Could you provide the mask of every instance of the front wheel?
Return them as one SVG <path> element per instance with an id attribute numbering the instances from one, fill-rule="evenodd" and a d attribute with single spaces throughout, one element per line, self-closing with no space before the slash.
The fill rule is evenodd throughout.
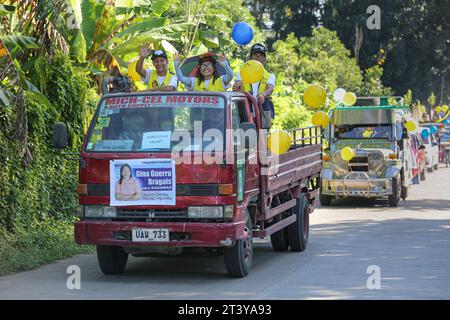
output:
<path id="1" fill-rule="evenodd" d="M 114 275 L 118 274 L 123 273 L 127 263 L 128 258 L 128 254 L 124 251 L 122 247 L 116 246 L 106 246 L 98 245 L 96 249 L 98 261 L 102 272 L 107 275 Z"/>
<path id="2" fill-rule="evenodd" d="M 249 272 L 251 267 L 253 256 L 253 242 L 252 223 L 250 215 L 247 210 L 246 217 L 246 224 L 244 230 L 244 235 L 243 239 L 236 240 L 236 242 L 234 246 L 227 248 L 225 248 L 224 253 L 225 266 L 229 275 L 235 277 L 245 277 Z"/>
<path id="3" fill-rule="evenodd" d="M 319 198 L 320 204 L 323 206 L 330 206 L 331 203 L 333 199 L 333 196 L 321 194 L 320 193 Z"/>
<path id="4" fill-rule="evenodd" d="M 389 205 L 392 207 L 398 207 L 400 201 L 402 190 L 400 177 L 398 176 L 396 176 L 396 177 L 392 179 L 392 195 L 389 195 Z"/>
<path id="5" fill-rule="evenodd" d="M 297 201 L 297 204 L 295 208 L 294 213 L 297 217 L 296 222 L 288 226 L 288 233 L 289 243 L 292 251 L 300 252 L 305 250 L 308 242 L 309 236 L 309 204 L 305 194 L 302 193 L 300 197 Z"/>

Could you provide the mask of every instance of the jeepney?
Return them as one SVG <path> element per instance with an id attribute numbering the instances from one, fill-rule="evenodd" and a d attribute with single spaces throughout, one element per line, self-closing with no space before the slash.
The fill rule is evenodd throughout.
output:
<path id="1" fill-rule="evenodd" d="M 369 97 L 358 99 L 356 105 L 349 107 L 340 105 L 330 112 L 330 123 L 324 132 L 325 138 L 330 142 L 323 157 L 323 170 L 321 180 L 321 190 L 320 201 L 323 206 L 328 206 L 336 197 L 356 197 L 373 198 L 388 197 L 390 206 L 397 207 L 401 198 L 406 200 L 412 180 L 412 168 L 416 167 L 415 160 L 411 151 L 410 138 L 404 124 L 410 112 L 409 108 L 404 105 L 403 98 L 395 97 L 384 97 L 378 98 Z M 348 161 L 344 160 L 341 154 L 341 150 L 346 147 L 351 147 L 355 152 L 354 157 Z"/>

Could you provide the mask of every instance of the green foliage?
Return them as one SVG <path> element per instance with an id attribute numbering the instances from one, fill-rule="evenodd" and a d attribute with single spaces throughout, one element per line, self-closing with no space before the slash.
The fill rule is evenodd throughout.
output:
<path id="1" fill-rule="evenodd" d="M 72 150 L 79 150 L 82 138 L 92 115 L 97 97 L 94 86 L 88 79 L 85 73 L 75 70 L 68 56 L 61 53 L 56 53 L 49 59 L 41 55 L 27 72 L 30 76 L 30 83 L 37 83 L 44 94 L 34 91 L 25 91 L 28 137 L 27 144 L 33 160 L 26 168 L 22 165 L 20 147 L 16 140 L 10 138 L 14 116 L 11 108 L 0 108 L 0 161 L 2 169 L 0 175 L 0 257 L 0 274 L 20 270 L 86 250 L 85 248 L 77 248 L 73 240 L 73 220 L 76 215 L 78 205 L 76 192 L 78 163 L 65 160 L 63 155 L 55 151 L 51 145 L 52 125 L 58 121 L 69 123 Z"/>
<path id="2" fill-rule="evenodd" d="M 383 86 L 382 81 L 383 72 L 384 72 L 383 68 L 377 65 L 369 68 L 364 71 L 364 81 L 360 90 L 360 96 L 387 96 L 392 95 L 392 90 Z"/>

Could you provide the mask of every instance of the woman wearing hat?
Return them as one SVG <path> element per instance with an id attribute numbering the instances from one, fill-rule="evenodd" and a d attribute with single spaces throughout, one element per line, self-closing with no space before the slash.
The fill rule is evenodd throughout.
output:
<path id="1" fill-rule="evenodd" d="M 187 90 L 192 91 L 225 91 L 229 88 L 229 84 L 233 78 L 234 74 L 225 56 L 219 52 L 217 62 L 214 58 L 213 54 L 206 54 L 199 59 L 197 72 L 195 77 L 184 77 L 180 69 L 180 58 L 177 54 L 174 59 L 174 63 L 176 74 L 180 82 L 186 85 Z M 226 74 L 222 76 L 219 75 L 216 65 L 217 63 L 225 69 Z"/>
<path id="2" fill-rule="evenodd" d="M 168 59 L 166 53 L 162 50 L 155 50 L 152 52 L 151 48 L 146 48 L 144 47 L 140 49 L 140 57 L 136 65 L 136 71 L 142 76 L 143 82 L 147 84 L 147 91 L 176 91 L 178 86 L 178 81 L 177 76 L 172 73 L 168 71 Z M 143 63 L 145 58 L 146 58 L 151 55 L 151 59 L 153 63 L 155 69 L 149 69 L 147 70 L 143 68 Z"/>
<path id="3" fill-rule="evenodd" d="M 263 77 L 259 82 L 253 83 L 246 83 L 241 80 L 240 72 L 238 73 L 233 89 L 235 91 L 243 91 L 251 93 L 263 107 L 263 111 L 270 111 L 273 119 L 274 117 L 274 111 L 273 104 L 270 100 L 269 97 L 272 93 L 274 89 L 276 81 L 275 75 L 266 71 L 265 70 Z M 255 60 L 261 63 L 265 68 L 266 62 L 266 47 L 258 42 L 257 44 L 253 45 L 250 52 L 250 60 Z"/>

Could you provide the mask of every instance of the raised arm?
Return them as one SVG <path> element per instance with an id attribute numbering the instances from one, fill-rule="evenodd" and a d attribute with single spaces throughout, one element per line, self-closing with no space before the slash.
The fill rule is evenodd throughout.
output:
<path id="1" fill-rule="evenodd" d="M 223 81 L 225 85 L 229 84 L 232 80 L 234 76 L 234 73 L 227 59 L 223 54 L 219 53 L 218 56 L 218 63 L 225 69 L 226 73 L 223 77 Z"/>
<path id="2" fill-rule="evenodd" d="M 174 67 L 176 74 L 177 77 L 179 81 L 189 87 L 191 87 L 191 80 L 189 77 L 185 77 L 182 73 L 179 66 L 180 66 L 181 61 L 180 60 L 180 56 L 177 52 L 174 56 Z"/>
<path id="3" fill-rule="evenodd" d="M 136 72 L 143 78 L 147 77 L 146 76 L 146 71 L 143 67 L 144 60 L 151 54 L 152 46 L 152 44 L 149 48 L 143 47 L 140 48 L 140 56 L 136 64 Z"/>

